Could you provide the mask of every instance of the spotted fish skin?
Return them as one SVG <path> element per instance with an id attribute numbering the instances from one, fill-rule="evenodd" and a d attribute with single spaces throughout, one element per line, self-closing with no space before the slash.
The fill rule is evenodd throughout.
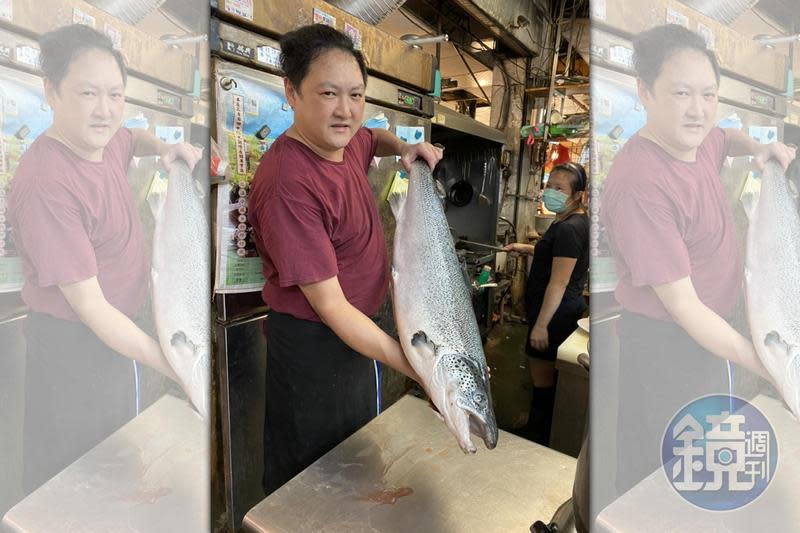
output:
<path id="1" fill-rule="evenodd" d="M 436 194 L 430 168 L 422 161 L 413 163 L 409 177 L 407 194 L 393 193 L 389 199 L 397 222 L 395 230 L 392 275 L 392 287 L 394 314 L 401 345 L 410 363 L 418 374 L 427 393 L 465 453 L 473 453 L 477 450 L 470 438 L 470 432 L 479 435 L 490 450 L 496 446 L 498 433 L 492 405 L 488 372 L 477 323 L 472 307 L 470 291 L 466 284 L 457 258 L 446 218 L 440 200 Z"/>
<path id="2" fill-rule="evenodd" d="M 770 160 L 762 173 L 760 193 L 741 198 L 749 219 L 745 265 L 745 283 L 748 319 L 754 346 L 761 361 L 771 375 L 778 390 L 795 417 L 800 417 L 800 318 L 800 161 L 795 160 L 784 173 L 780 166 Z"/>
<path id="3" fill-rule="evenodd" d="M 210 340 L 210 230 L 208 221 L 209 205 L 208 185 L 195 180 L 185 163 L 176 160 L 172 166 L 168 182 L 166 198 L 155 217 L 156 223 L 154 232 L 151 276 L 153 306 L 159 343 L 165 356 L 199 414 L 207 421 L 209 412 Z"/>

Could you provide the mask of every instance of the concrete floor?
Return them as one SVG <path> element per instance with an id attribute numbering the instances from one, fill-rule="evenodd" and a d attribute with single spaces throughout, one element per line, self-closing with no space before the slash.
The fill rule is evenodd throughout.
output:
<path id="1" fill-rule="evenodd" d="M 484 348 L 485 353 L 491 373 L 491 385 L 496 417 L 499 429 L 514 432 L 526 424 L 530 405 L 532 391 L 527 364 L 527 357 L 523 349 L 527 336 L 527 324 L 505 322 L 503 325 L 496 324 L 490 332 Z"/>

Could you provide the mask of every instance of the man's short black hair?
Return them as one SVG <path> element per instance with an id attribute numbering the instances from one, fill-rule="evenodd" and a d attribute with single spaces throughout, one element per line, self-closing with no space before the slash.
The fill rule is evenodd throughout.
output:
<path id="1" fill-rule="evenodd" d="M 310 65 L 318 57 L 329 50 L 339 50 L 351 54 L 357 62 L 361 72 L 365 87 L 367 82 L 367 74 L 365 61 L 361 52 L 356 49 L 350 37 L 326 25 L 320 24 L 314 24 L 302 27 L 286 34 L 280 39 L 281 55 L 281 68 L 285 77 L 289 79 L 293 87 L 298 91 L 302 81 L 307 75 Z"/>
<path id="2" fill-rule="evenodd" d="M 57 88 L 66 75 L 73 60 L 85 51 L 95 49 L 107 52 L 113 56 L 119 67 L 123 79 L 123 83 L 127 83 L 127 73 L 123 56 L 114 46 L 110 38 L 104 34 L 90 27 L 80 24 L 65 26 L 44 34 L 39 38 L 40 50 L 40 67 L 45 77 Z"/>
<path id="3" fill-rule="evenodd" d="M 720 67 L 715 53 L 707 47 L 706 43 L 702 36 L 677 24 L 669 24 L 656 27 L 641 33 L 634 38 L 634 67 L 637 75 L 648 87 L 652 87 L 662 68 L 665 61 L 681 50 L 695 50 L 705 55 L 711 63 L 718 85 L 720 80 Z"/>

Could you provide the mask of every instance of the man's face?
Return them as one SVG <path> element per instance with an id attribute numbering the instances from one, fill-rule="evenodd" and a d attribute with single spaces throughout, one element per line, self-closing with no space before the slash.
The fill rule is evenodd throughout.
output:
<path id="1" fill-rule="evenodd" d="M 317 57 L 311 64 L 307 74 L 300 84 L 299 92 L 287 79 L 285 85 L 287 99 L 294 109 L 294 127 L 306 142 L 320 155 L 329 159 L 340 160 L 344 149 L 360 127 L 362 122 L 365 102 L 364 98 L 365 88 L 364 80 L 356 59 L 349 53 L 339 50 L 330 50 Z"/>
<path id="2" fill-rule="evenodd" d="M 693 160 L 696 149 L 700 146 L 715 122 L 718 99 L 718 85 L 711 62 L 705 54 L 696 50 L 688 49 L 680 49 L 663 63 L 661 71 L 651 87 L 639 81 L 639 96 L 647 111 L 647 132 L 669 148 L 674 154 L 685 155 Z"/>
<path id="3" fill-rule="evenodd" d="M 68 146 L 83 158 L 96 160 L 102 157 L 103 150 L 121 125 L 125 101 L 123 77 L 117 62 L 110 53 L 96 49 L 90 49 L 81 53 L 71 61 L 65 76 L 57 88 L 49 80 L 45 80 L 45 91 L 48 103 L 53 110 L 53 130 Z"/>

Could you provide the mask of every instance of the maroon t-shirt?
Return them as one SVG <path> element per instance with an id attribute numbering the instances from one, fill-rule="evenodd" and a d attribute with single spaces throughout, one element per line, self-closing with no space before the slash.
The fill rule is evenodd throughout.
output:
<path id="1" fill-rule="evenodd" d="M 9 200 L 9 213 L 17 249 L 22 259 L 25 279 L 22 294 L 23 299 L 32 310 L 68 320 L 79 320 L 58 287 L 96 277 L 107 301 L 128 316 L 134 315 L 144 301 L 148 285 L 147 272 L 149 257 L 141 224 L 127 178 L 127 170 L 133 154 L 133 138 L 129 129 L 121 128 L 105 148 L 102 162 L 93 162 L 81 158 L 60 142 L 43 134 L 37 138 L 23 156 L 13 178 Z"/>
<path id="2" fill-rule="evenodd" d="M 615 294 L 618 301 L 625 309 L 653 318 L 669 320 L 670 316 L 652 287 L 690 276 L 700 300 L 722 317 L 729 315 L 736 303 L 741 283 L 740 261 L 731 209 L 720 178 L 720 170 L 728 151 L 729 141 L 723 129 L 713 128 L 699 148 L 694 162 L 681 161 L 671 156 L 655 143 L 637 134 L 631 137 L 615 159 L 605 182 L 601 205 L 601 219 L 608 233 L 610 247 L 614 255 L 619 279 Z"/>
<path id="3" fill-rule="evenodd" d="M 376 314 L 385 298 L 389 277 L 387 252 L 377 207 L 367 176 L 367 171 L 376 150 L 376 139 L 369 128 L 361 128 L 346 147 L 342 162 L 333 162 L 320 157 L 302 143 L 282 134 L 264 155 L 256 171 L 248 204 L 249 219 L 252 224 L 266 282 L 262 292 L 263 299 L 272 309 L 301 319 L 321 321 L 297 285 L 324 281 L 337 275 L 345 297 L 352 305 L 368 316 Z"/>

